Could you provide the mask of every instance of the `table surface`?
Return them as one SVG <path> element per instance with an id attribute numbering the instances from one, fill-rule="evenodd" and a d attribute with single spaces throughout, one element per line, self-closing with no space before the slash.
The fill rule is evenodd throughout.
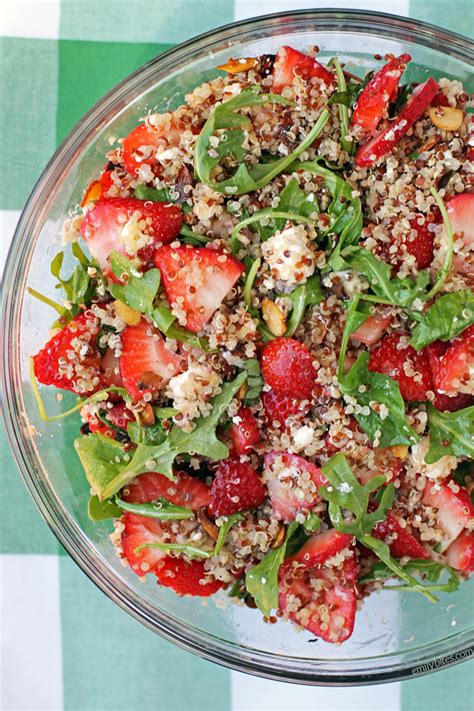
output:
<path id="1" fill-rule="evenodd" d="M 122 612 L 97 589 L 64 552 L 30 500 L 9 451 L 4 430 L 0 424 L 0 453 L 3 505 L 0 520 L 0 635 L 2 644 L 0 706 L 4 711 L 26 710 L 169 711 L 212 709 L 219 711 L 377 710 L 410 711 L 418 709 L 465 711 L 474 697 L 473 663 L 467 663 L 427 677 L 375 687 L 331 689 L 300 687 L 254 678 L 206 662 L 167 643 Z M 3 96 L 0 130 L 2 145 L 0 192 L 0 271 L 3 265 L 19 214 L 35 181 L 60 140 L 88 108 L 123 77 L 160 52 L 192 36 L 231 21 L 282 10 L 345 6 L 390 12 L 421 19 L 464 33 L 473 31 L 473 6 L 470 0 L 371 0 L 338 2 L 319 0 L 140 0 L 3 0 L 0 12 L 0 78 Z"/>

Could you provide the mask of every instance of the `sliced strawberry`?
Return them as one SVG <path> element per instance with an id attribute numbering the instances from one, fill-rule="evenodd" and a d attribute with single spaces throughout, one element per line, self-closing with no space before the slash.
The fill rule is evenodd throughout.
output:
<path id="1" fill-rule="evenodd" d="M 374 133 L 380 121 L 386 113 L 390 102 L 396 97 L 399 81 L 411 57 L 406 53 L 397 58 L 392 58 L 382 68 L 378 70 L 367 84 L 359 96 L 353 112 L 352 123 L 362 128 L 368 133 Z"/>
<path id="2" fill-rule="evenodd" d="M 434 233 L 428 229 L 430 223 L 425 220 L 423 225 L 418 225 L 418 218 L 413 218 L 410 222 L 410 227 L 417 233 L 414 238 L 410 236 L 404 243 L 405 248 L 407 252 L 415 257 L 416 263 L 419 270 L 427 268 L 431 265 L 434 255 Z"/>
<path id="3" fill-rule="evenodd" d="M 87 423 L 89 427 L 90 432 L 96 434 L 98 433 L 110 438 L 115 438 L 115 433 L 113 429 L 110 425 L 107 425 L 98 417 L 90 413 L 87 413 Z"/>
<path id="4" fill-rule="evenodd" d="M 120 364 L 119 359 L 115 354 L 113 349 L 107 348 L 101 362 L 101 373 L 100 375 L 102 387 L 106 388 L 111 387 L 123 387 L 122 380 L 120 374 Z"/>
<path id="5" fill-rule="evenodd" d="M 209 248 L 180 246 L 176 248 L 165 246 L 157 250 L 154 255 L 155 265 L 160 269 L 165 293 L 172 308 L 183 314 L 183 325 L 195 333 L 199 332 L 210 319 L 225 297 L 243 273 L 244 265 L 231 256 Z"/>
<path id="6" fill-rule="evenodd" d="M 155 248 L 161 244 L 172 242 L 179 233 L 183 216 L 179 207 L 166 203 L 144 201 L 133 198 L 98 199 L 93 208 L 87 212 L 81 227 L 81 233 L 92 255 L 105 275 L 112 278 L 113 274 L 110 268 L 109 258 L 112 251 L 116 251 L 126 256 L 137 255 L 146 259 L 150 257 Z"/>
<path id="7" fill-rule="evenodd" d="M 214 517 L 227 516 L 248 509 L 258 507 L 264 500 L 266 493 L 265 488 L 259 476 L 250 464 L 231 459 L 227 459 L 220 462 L 211 488 L 211 502 L 209 508 Z"/>
<path id="8" fill-rule="evenodd" d="M 397 558 L 401 558 L 407 556 L 411 558 L 420 559 L 430 558 L 421 544 L 410 531 L 408 527 L 402 528 L 395 515 L 388 513 L 385 521 L 378 522 L 372 531 L 372 536 L 389 543 L 390 551 L 393 556 Z"/>
<path id="9" fill-rule="evenodd" d="M 123 528 L 121 539 L 121 546 L 123 555 L 128 562 L 131 568 L 137 575 L 142 576 L 154 570 L 158 562 L 166 556 L 165 552 L 157 548 L 148 548 L 138 551 L 136 549 L 143 545 L 153 543 L 163 543 L 166 524 L 153 518 L 127 512 L 122 515 L 121 521 Z"/>
<path id="10" fill-rule="evenodd" d="M 454 394 L 463 393 L 469 395 L 474 395 L 474 325 L 472 325 L 454 339 L 441 357 L 433 358 L 434 365 L 433 374 L 435 386 L 441 393 Z"/>
<path id="11" fill-rule="evenodd" d="M 278 50 L 273 67 L 273 77 L 272 92 L 281 93 L 282 89 L 287 86 L 292 86 L 296 74 L 306 80 L 315 77 L 322 79 L 324 83 L 329 84 L 334 81 L 334 75 L 326 67 L 322 65 L 313 58 L 298 51 L 288 46 L 283 46 Z"/>
<path id="12" fill-rule="evenodd" d="M 341 643 L 352 635 L 355 618 L 357 595 L 356 585 L 357 567 L 353 551 L 336 567 L 319 564 L 313 566 L 311 555 L 306 559 L 295 561 L 290 558 L 281 566 L 279 574 L 279 609 L 287 614 L 289 618 L 325 641 L 332 643 Z M 332 531 L 317 535 L 325 536 Z"/>
<path id="13" fill-rule="evenodd" d="M 435 396 L 433 403 L 434 407 L 441 411 L 449 411 L 453 412 L 471 405 L 474 401 L 474 396 L 465 393 L 451 394 L 445 394 L 434 388 Z M 437 381 L 439 371 L 442 358 L 450 346 L 448 342 L 437 340 L 430 344 L 424 349 L 427 354 L 433 376 L 433 382 Z"/>
<path id="14" fill-rule="evenodd" d="M 383 156 L 390 152 L 400 139 L 422 115 L 438 91 L 438 84 L 430 77 L 424 84 L 420 85 L 414 90 L 411 98 L 401 110 L 398 116 L 390 123 L 388 127 L 358 149 L 355 158 L 355 165 L 359 167 L 370 167 Z"/>
<path id="15" fill-rule="evenodd" d="M 311 535 L 299 551 L 285 560 L 285 565 L 294 567 L 293 562 L 297 563 L 308 568 L 311 568 L 324 563 L 330 558 L 336 555 L 346 548 L 350 548 L 354 542 L 354 537 L 340 532 L 335 529 L 329 529 L 323 532 Z"/>
<path id="16" fill-rule="evenodd" d="M 127 431 L 128 422 L 135 421 L 135 418 L 132 412 L 123 402 L 118 402 L 120 403 L 115 404 L 112 408 L 108 409 L 106 415 L 108 420 L 117 428 Z"/>
<path id="17" fill-rule="evenodd" d="M 144 319 L 136 326 L 127 326 L 122 333 L 122 355 L 120 359 L 120 373 L 124 386 L 134 400 L 140 400 L 147 393 L 154 395 L 175 375 L 182 370 L 183 358 L 167 348 L 161 334 Z"/>
<path id="18" fill-rule="evenodd" d="M 453 261 L 453 267 L 456 272 L 465 275 L 471 275 L 474 271 L 474 259 L 471 254 L 474 250 L 474 193 L 468 193 L 466 192 L 453 197 L 447 202 L 446 206 L 455 237 L 456 242 L 460 241 L 464 252 L 468 252 L 469 259 L 464 258 L 464 256 L 454 254 Z M 474 154 L 468 160 L 474 160 Z"/>
<path id="19" fill-rule="evenodd" d="M 430 105 L 434 107 L 441 106 L 449 106 L 449 100 L 447 96 L 441 91 L 439 91 L 432 100 L 430 104 Z"/>
<path id="20" fill-rule="evenodd" d="M 232 438 L 235 453 L 239 456 L 247 454 L 253 451 L 253 447 L 261 441 L 261 434 L 255 417 L 250 409 L 246 407 L 241 407 L 238 412 L 230 429 L 230 433 Z"/>
<path id="21" fill-rule="evenodd" d="M 209 582 L 205 581 L 206 572 L 204 566 L 204 562 L 200 560 L 195 560 L 187 561 L 182 558 L 178 558 L 167 556 L 159 561 L 154 571 L 159 584 L 172 589 L 179 595 L 188 595 L 206 597 L 212 595 L 223 586 L 222 582 L 217 580 Z"/>
<path id="22" fill-rule="evenodd" d="M 370 353 L 369 366 L 369 371 L 382 373 L 394 379 L 398 382 L 403 399 L 408 402 L 426 400 L 428 391 L 433 391 L 432 375 L 427 354 L 424 350 L 418 352 L 411 346 L 400 347 L 400 339 L 405 337 L 393 332 L 384 338 Z"/>
<path id="23" fill-rule="evenodd" d="M 74 318 L 71 322 L 52 337 L 47 343 L 33 358 L 35 376 L 38 381 L 45 385 L 53 385 L 80 395 L 89 394 L 98 389 L 100 382 L 100 358 L 97 346 L 97 335 L 99 328 L 99 322 L 89 309 Z"/>
<path id="24" fill-rule="evenodd" d="M 474 534 L 464 530 L 446 550 L 445 557 L 446 563 L 453 568 L 465 572 L 474 572 Z"/>
<path id="25" fill-rule="evenodd" d="M 317 487 L 327 484 L 327 480 L 317 466 L 302 457 L 284 452 L 271 451 L 265 454 L 264 461 L 264 467 L 265 479 L 274 514 L 277 519 L 287 522 L 294 520 L 297 513 L 302 512 L 308 513 L 320 500 Z"/>
<path id="26" fill-rule="evenodd" d="M 368 317 L 365 322 L 354 331 L 350 336 L 350 340 L 361 342 L 368 346 L 371 346 L 378 342 L 386 330 L 392 319 L 391 316 L 374 315 Z"/>
<path id="27" fill-rule="evenodd" d="M 172 504 L 194 510 L 209 506 L 210 502 L 210 488 L 202 481 L 183 472 L 175 472 L 176 481 L 173 482 L 163 475 L 155 472 L 145 472 L 134 479 L 123 491 L 124 500 L 135 503 L 142 503 L 154 501 L 160 498 L 164 498 Z"/>
<path id="28" fill-rule="evenodd" d="M 306 346 L 302 343 L 292 338 L 281 337 L 269 342 L 264 348 L 261 358 L 262 373 L 266 383 L 278 393 L 282 393 L 297 398 L 306 399 L 310 398 L 315 383 L 316 371 L 313 364 L 314 358 Z"/>
<path id="29" fill-rule="evenodd" d="M 377 447 L 373 453 L 373 464 L 370 466 L 365 466 L 362 464 L 356 470 L 356 475 L 359 481 L 364 485 L 377 476 L 383 475 L 387 483 L 398 477 L 402 470 L 403 466 L 401 459 L 394 455 L 390 448 L 383 448 Z"/>
<path id="30" fill-rule="evenodd" d="M 288 395 L 271 390 L 262 393 L 261 399 L 267 420 L 270 426 L 275 422 L 279 423 L 282 428 L 287 430 L 291 421 L 297 421 L 306 415 L 310 409 L 310 404 L 309 400 L 300 400 Z"/>
<path id="31" fill-rule="evenodd" d="M 180 142 L 182 130 L 172 124 L 168 129 L 163 128 L 155 129 L 147 121 L 134 129 L 127 135 L 122 144 L 122 157 L 123 163 L 128 172 L 132 174 L 137 173 L 140 166 L 144 164 L 154 165 L 156 162 L 156 148 L 161 145 L 167 145 L 178 146 Z"/>
<path id="32" fill-rule="evenodd" d="M 446 484 L 440 484 L 429 481 L 426 485 L 423 493 L 422 504 L 433 509 L 437 523 L 444 533 L 444 537 L 442 543 L 442 550 L 445 550 L 457 537 L 461 532 L 472 520 L 474 516 L 474 507 L 470 499 L 468 492 L 463 487 L 456 485 L 459 491 L 455 492 Z"/>

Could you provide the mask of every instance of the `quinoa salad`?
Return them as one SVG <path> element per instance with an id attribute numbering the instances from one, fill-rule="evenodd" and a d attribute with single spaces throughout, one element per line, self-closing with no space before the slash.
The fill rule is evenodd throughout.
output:
<path id="1" fill-rule="evenodd" d="M 76 262 L 71 274 L 65 275 L 64 250 L 55 256 L 50 269 L 65 297 L 60 303 L 28 289 L 59 313 L 46 344 L 30 361 L 33 387 L 44 421 L 81 413 L 75 448 L 90 486 L 89 517 L 95 521 L 111 520 L 111 544 L 133 573 L 183 595 L 227 597 L 255 609 L 255 618 L 267 623 L 288 620 L 326 642 L 340 644 L 350 637 L 365 596 L 406 591 L 424 596 L 428 610 L 442 594 L 456 591 L 474 569 L 474 293 L 474 244 L 473 137 L 469 98 L 459 80 L 426 76 L 424 83 L 410 82 L 410 55 L 376 57 L 378 68 L 361 77 L 347 71 L 337 57 L 323 65 L 314 46 L 303 53 L 285 45 L 274 55 L 229 60 L 211 81 L 195 88 L 175 111 L 136 117 L 137 125 L 126 137 L 111 136 L 103 170 L 84 190 L 82 203 L 64 223 L 64 243 Z M 80 398 L 71 410 L 51 417 L 44 411 L 39 384 L 72 392 Z"/>

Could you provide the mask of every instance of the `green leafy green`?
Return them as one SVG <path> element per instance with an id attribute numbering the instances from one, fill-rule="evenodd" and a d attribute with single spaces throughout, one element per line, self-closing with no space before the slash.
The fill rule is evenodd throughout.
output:
<path id="1" fill-rule="evenodd" d="M 224 545 L 230 530 L 236 523 L 240 521 L 244 518 L 241 513 L 237 513 L 231 515 L 227 517 L 223 524 L 219 527 L 218 538 L 216 542 L 214 550 L 212 552 L 212 556 L 218 556 L 220 553 Z"/>
<path id="2" fill-rule="evenodd" d="M 363 301 L 360 303 L 363 298 L 362 294 L 356 294 L 353 298 L 348 301 L 345 305 L 347 312 L 345 325 L 342 337 L 338 363 L 338 379 L 341 384 L 344 379 L 344 375 L 345 359 L 350 335 L 356 331 L 370 316 L 370 303 Z"/>
<path id="3" fill-rule="evenodd" d="M 348 104 L 342 101 L 338 101 L 338 105 L 341 136 L 340 141 L 342 149 L 352 156 L 355 151 L 355 141 L 348 138 L 350 131 L 349 123 Z M 341 94 L 348 94 L 346 81 L 340 62 L 338 58 L 334 58 L 332 62 L 336 70 L 337 81 L 338 85 L 338 92 Z"/>
<path id="4" fill-rule="evenodd" d="M 243 159 L 243 154 L 239 151 L 238 142 L 243 143 L 244 134 L 242 129 L 248 128 L 251 122 L 247 116 L 235 113 L 237 110 L 251 106 L 264 105 L 269 103 L 287 105 L 292 103 L 277 94 L 260 94 L 260 87 L 254 86 L 243 91 L 238 95 L 214 108 L 199 135 L 194 154 L 195 170 L 198 179 L 219 192 L 229 195 L 238 195 L 248 193 L 264 186 L 285 169 L 305 150 L 310 146 L 320 133 L 328 119 L 330 113 L 325 109 L 307 136 L 291 154 L 267 163 L 261 162 L 249 167 Z M 237 150 L 239 166 L 234 174 L 228 179 L 218 182 L 212 177 L 213 171 L 225 156 L 232 155 L 234 159 Z M 211 146 L 211 137 L 223 129 L 226 140 L 220 142 L 217 150 Z M 234 129 L 237 135 L 233 138 Z"/>
<path id="5" fill-rule="evenodd" d="M 474 323 L 474 294 L 469 288 L 459 291 L 445 294 L 439 297 L 433 305 L 428 309 L 414 329 L 409 342 L 417 351 L 438 339 L 446 341 L 457 336 L 468 327 Z"/>
<path id="6" fill-rule="evenodd" d="M 292 309 L 289 317 L 287 321 L 287 329 L 284 335 L 288 337 L 293 335 L 304 317 L 307 307 L 318 304 L 324 299 L 324 295 L 322 291 L 320 282 L 319 275 L 312 275 L 305 283 L 300 285 L 292 293 L 284 295 L 292 302 Z"/>
<path id="7" fill-rule="evenodd" d="M 166 433 L 159 421 L 155 421 L 151 426 L 144 426 L 139 422 L 129 422 L 127 426 L 127 432 L 130 440 L 136 444 L 145 444 L 153 446 L 156 446 L 162 443 L 166 438 Z"/>
<path id="8" fill-rule="evenodd" d="M 314 193 L 306 193 L 299 187 L 298 182 L 295 178 L 291 178 L 286 185 L 280 194 L 280 200 L 278 206 L 278 210 L 282 212 L 296 214 L 303 217 L 312 218 L 319 212 L 318 204 Z M 282 218 L 277 218 L 276 223 L 277 230 L 281 228 L 284 224 Z"/>
<path id="9" fill-rule="evenodd" d="M 455 592 L 458 588 L 460 583 L 459 578 L 455 571 L 448 566 L 432 560 L 422 559 L 413 559 L 402 565 L 402 569 L 409 573 L 415 574 L 419 573 L 423 580 L 430 584 L 423 584 L 424 589 L 431 592 Z M 384 563 L 380 561 L 375 564 L 370 572 L 361 578 L 358 582 L 360 584 L 365 584 L 377 581 L 384 581 L 394 577 L 394 572 Z M 400 585 L 396 586 L 384 586 L 384 589 L 391 589 L 398 590 L 413 591 L 412 587 L 408 585 Z M 443 583 L 439 581 L 445 572 L 449 578 Z"/>
<path id="10" fill-rule="evenodd" d="M 93 296 L 93 290 L 91 287 L 91 279 L 87 272 L 87 268 L 81 263 L 76 266 L 68 279 L 61 278 L 60 274 L 64 259 L 64 252 L 59 252 L 54 258 L 51 263 L 51 273 L 59 282 L 55 287 L 63 289 L 67 300 L 71 306 L 69 310 L 72 318 L 80 312 L 79 305 L 83 303 L 87 303 Z"/>
<path id="11" fill-rule="evenodd" d="M 310 513 L 307 517 L 303 524 L 303 529 L 304 527 L 305 532 L 312 534 L 313 533 L 318 532 L 321 526 L 321 520 L 319 516 L 314 513 Z"/>
<path id="12" fill-rule="evenodd" d="M 178 553 L 183 554 L 193 559 L 205 559 L 210 557 L 210 552 L 190 544 L 182 544 L 160 543 L 146 543 L 135 548 L 134 553 L 136 553 L 149 548 L 162 550 L 167 553 Z"/>
<path id="13" fill-rule="evenodd" d="M 386 478 L 382 475 L 375 476 L 365 485 L 360 484 L 353 472 L 344 454 L 340 452 L 332 457 L 323 465 L 322 471 L 330 483 L 326 486 L 319 487 L 320 495 L 329 502 L 328 512 L 334 527 L 343 532 L 360 538 L 371 532 L 377 522 L 385 520 L 387 513 L 393 502 L 395 494 L 393 484 L 389 484 L 384 488 L 379 505 L 374 511 L 368 512 L 370 495 L 378 488 L 386 484 Z M 351 512 L 353 517 L 349 518 L 343 514 L 343 510 Z"/>
<path id="14" fill-rule="evenodd" d="M 426 300 L 431 300 L 439 291 L 443 285 L 451 269 L 453 259 L 454 243 L 454 235 L 453 230 L 449 216 L 443 201 L 437 190 L 432 185 L 430 191 L 433 196 L 440 211 L 443 219 L 446 241 L 445 248 L 446 252 L 443 264 L 438 272 L 433 286 L 425 297 Z"/>
<path id="15" fill-rule="evenodd" d="M 151 314 L 151 318 L 156 326 L 167 338 L 191 345 L 205 351 L 209 350 L 207 339 L 198 336 L 187 329 L 176 324 L 176 318 L 168 306 L 161 305 L 154 308 Z"/>
<path id="16" fill-rule="evenodd" d="M 64 324 L 68 323 L 73 317 L 71 312 L 65 307 L 59 303 L 51 299 L 45 295 L 30 287 L 27 288 L 28 293 L 35 298 L 56 310 L 59 314 L 61 318 L 61 322 Z"/>
<path id="17" fill-rule="evenodd" d="M 434 463 L 444 456 L 449 455 L 459 457 L 466 456 L 474 459 L 474 405 L 454 412 L 441 412 L 428 403 L 427 407 L 430 447 L 424 461 L 428 464 Z"/>
<path id="18" fill-rule="evenodd" d="M 74 445 L 85 472 L 93 494 L 97 495 L 102 502 L 116 493 L 136 475 L 138 471 L 129 477 L 127 466 L 130 460 L 130 455 L 126 451 L 122 443 L 98 433 L 95 433 L 75 439 Z M 147 470 L 144 466 L 143 471 Z"/>
<path id="19" fill-rule="evenodd" d="M 135 198 L 146 201 L 159 202 L 171 203 L 176 202 L 171 199 L 171 190 L 167 188 L 155 189 L 157 188 L 151 188 L 144 185 L 138 185 L 135 190 Z"/>
<path id="20" fill-rule="evenodd" d="M 244 362 L 243 367 L 247 377 L 247 391 L 244 397 L 244 404 L 249 405 L 254 404 L 259 399 L 264 383 L 261 371 L 260 363 L 258 359 L 248 359 Z"/>
<path id="21" fill-rule="evenodd" d="M 153 310 L 153 303 L 158 291 L 160 285 L 161 277 L 160 273 L 158 269 L 151 269 L 143 273 L 138 271 L 133 261 L 122 255 L 117 252 L 113 251 L 110 256 L 110 264 L 113 272 L 121 281 L 126 274 L 127 280 L 125 285 L 119 284 L 114 284 L 109 287 L 109 291 L 114 298 L 123 302 L 133 309 L 145 314 L 151 315 Z"/>
<path id="22" fill-rule="evenodd" d="M 181 520 L 194 518 L 195 514 L 192 510 L 172 504 L 164 498 L 160 498 L 153 502 L 141 503 L 133 503 L 127 502 L 115 495 L 114 500 L 116 506 L 123 510 L 140 515 L 161 520 Z"/>
<path id="23" fill-rule="evenodd" d="M 119 518 L 122 514 L 122 510 L 114 502 L 109 499 L 102 501 L 96 495 L 92 495 L 89 500 L 88 505 L 88 515 L 91 520 L 98 521 Z"/>
<path id="24" fill-rule="evenodd" d="M 181 241 L 187 244 L 191 244 L 194 246 L 199 246 L 206 245 L 212 238 L 198 233 L 194 231 L 188 226 L 183 224 L 180 230 L 180 234 L 185 238 Z"/>
<path id="25" fill-rule="evenodd" d="M 288 527 L 284 541 L 280 547 L 272 550 L 255 566 L 247 570 L 245 578 L 247 591 L 252 595 L 257 606 L 266 617 L 270 616 L 272 610 L 278 607 L 278 575 L 280 567 L 284 560 L 287 546 L 290 539 L 298 527 L 299 523 L 293 522 Z"/>
<path id="26" fill-rule="evenodd" d="M 393 379 L 381 373 L 368 371 L 369 352 L 362 352 L 357 360 L 340 384 L 341 391 L 346 398 L 354 398 L 363 410 L 355 409 L 354 416 L 371 441 L 378 440 L 379 446 L 384 447 L 399 445 L 411 445 L 419 441 L 419 437 L 406 420 L 405 407 L 398 383 Z M 381 413 L 381 406 L 385 411 L 383 417 Z"/>

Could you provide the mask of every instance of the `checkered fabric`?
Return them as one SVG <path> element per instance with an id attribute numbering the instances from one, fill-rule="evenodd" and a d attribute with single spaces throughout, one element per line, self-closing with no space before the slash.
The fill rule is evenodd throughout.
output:
<path id="1" fill-rule="evenodd" d="M 246 711 L 318 709 L 408 711 L 419 709 L 465 711 L 474 697 L 472 665 L 468 663 L 425 678 L 383 686 L 352 689 L 327 689 L 292 686 L 246 676 L 206 662 L 167 643 L 122 612 L 97 589 L 62 550 L 31 501 L 9 452 L 2 425 L 0 425 L 1 511 L 0 519 L 1 683 L 0 707 L 6 711 L 19 709 L 123 711 L 198 711 L 202 709 Z M 1 270 L 21 210 L 34 183 L 58 143 L 95 101 L 126 75 L 162 51 L 193 36 L 223 24 L 261 14 L 290 9 L 339 6 L 328 0 L 41 0 L 1 0 L 0 5 L 1 178 L 0 183 L 0 242 Z M 462 33 L 472 32 L 473 0 L 351 0 L 341 3 L 353 8 L 374 9 L 420 18 Z"/>

